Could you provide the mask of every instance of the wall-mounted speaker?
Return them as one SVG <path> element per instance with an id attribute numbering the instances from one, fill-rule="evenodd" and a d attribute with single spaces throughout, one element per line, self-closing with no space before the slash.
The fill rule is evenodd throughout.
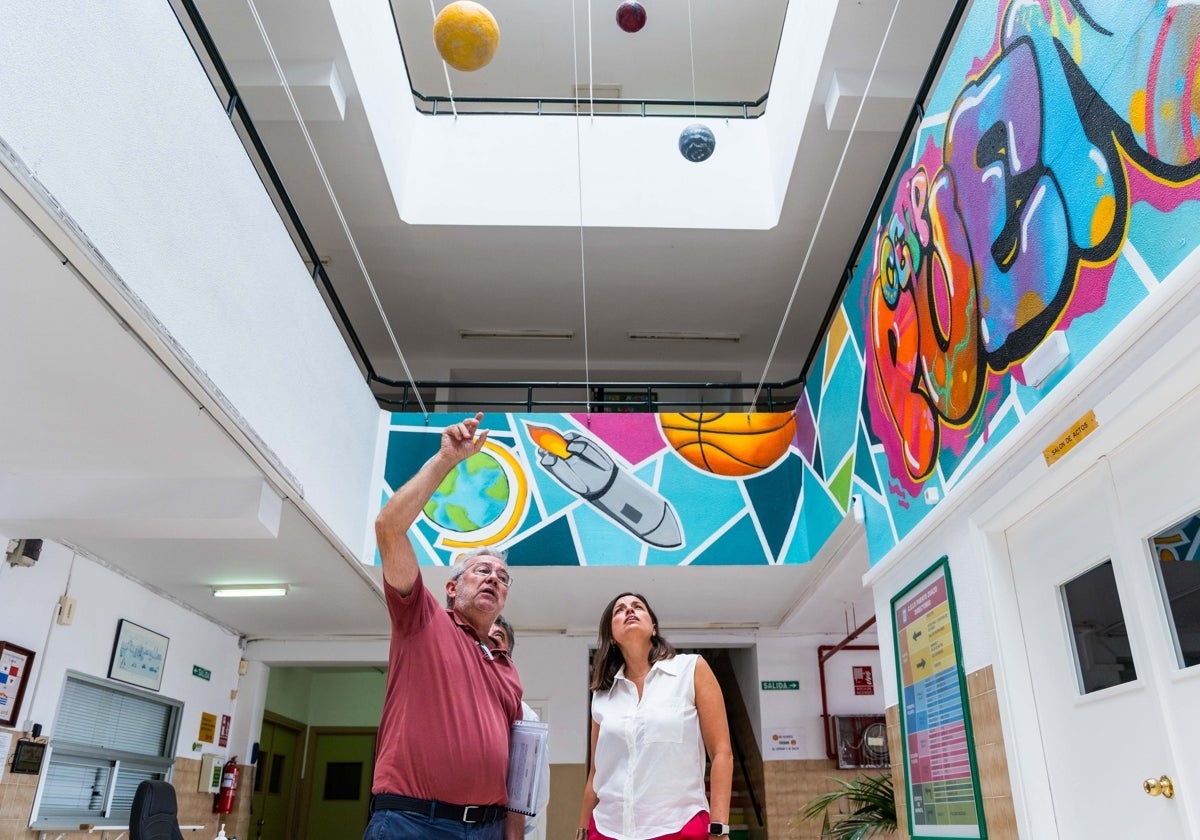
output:
<path id="1" fill-rule="evenodd" d="M 7 560 L 10 565 L 30 567 L 36 563 L 42 550 L 43 544 L 43 539 L 15 539 L 8 542 Z"/>

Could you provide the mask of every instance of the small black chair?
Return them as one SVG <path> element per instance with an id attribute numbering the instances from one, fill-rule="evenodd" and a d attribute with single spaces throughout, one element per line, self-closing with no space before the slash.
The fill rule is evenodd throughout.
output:
<path id="1" fill-rule="evenodd" d="M 146 780 L 141 782 L 135 792 L 130 815 L 130 840 L 183 840 L 178 821 L 178 810 L 175 790 L 169 782 Z"/>

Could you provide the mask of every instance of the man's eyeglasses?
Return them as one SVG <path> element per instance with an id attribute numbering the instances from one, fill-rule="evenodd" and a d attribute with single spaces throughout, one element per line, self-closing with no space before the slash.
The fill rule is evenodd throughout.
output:
<path id="1" fill-rule="evenodd" d="M 497 581 L 503 586 L 507 588 L 511 585 L 512 579 L 503 566 L 494 566 L 488 563 L 478 563 L 469 567 L 467 570 L 479 578 L 485 579 L 490 576 L 494 575 Z"/>

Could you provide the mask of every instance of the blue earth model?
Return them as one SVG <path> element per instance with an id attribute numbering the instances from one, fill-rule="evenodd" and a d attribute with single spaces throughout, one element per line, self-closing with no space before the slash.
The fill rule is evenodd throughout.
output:
<path id="1" fill-rule="evenodd" d="M 692 162 L 702 162 L 710 158 L 715 149 L 715 137 L 712 131 L 706 126 L 698 122 L 687 127 L 681 132 L 678 143 L 681 154 L 688 160 Z"/>
<path id="2" fill-rule="evenodd" d="M 508 477 L 498 461 L 490 454 L 481 451 L 460 463 L 441 483 L 423 510 L 424 514 L 440 527 L 462 533 L 476 531 L 493 524 L 504 512 L 508 503 L 510 491 Z"/>

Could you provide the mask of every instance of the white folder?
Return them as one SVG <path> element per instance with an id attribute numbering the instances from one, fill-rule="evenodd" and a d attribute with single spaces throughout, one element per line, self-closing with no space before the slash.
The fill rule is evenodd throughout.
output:
<path id="1" fill-rule="evenodd" d="M 516 720 L 513 725 L 510 736 L 510 749 L 507 782 L 509 810 L 529 816 L 536 815 L 537 798 L 543 770 L 546 765 L 545 756 L 548 745 L 548 724 L 536 721 Z"/>

